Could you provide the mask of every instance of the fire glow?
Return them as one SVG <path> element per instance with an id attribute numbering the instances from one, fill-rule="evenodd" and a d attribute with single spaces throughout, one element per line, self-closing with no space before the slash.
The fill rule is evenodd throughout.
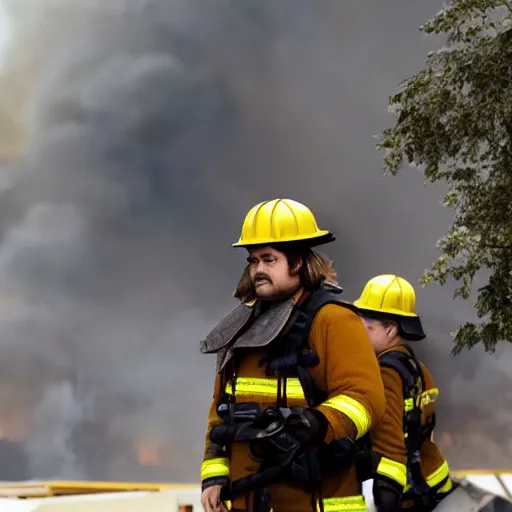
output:
<path id="1" fill-rule="evenodd" d="M 149 466 L 156 467 L 161 465 L 161 459 L 158 447 L 156 443 L 148 442 L 144 442 L 139 445 L 137 449 L 137 460 L 140 465 L 145 466 Z"/>

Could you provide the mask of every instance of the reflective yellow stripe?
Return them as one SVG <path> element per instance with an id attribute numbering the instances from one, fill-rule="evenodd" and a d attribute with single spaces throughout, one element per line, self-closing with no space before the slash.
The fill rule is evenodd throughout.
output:
<path id="1" fill-rule="evenodd" d="M 356 439 L 358 439 L 367 433 L 371 424 L 371 417 L 370 415 L 364 406 L 354 399 L 346 395 L 338 395 L 322 403 L 321 405 L 329 407 L 339 411 L 349 417 L 353 422 L 357 430 L 357 435 Z"/>
<path id="2" fill-rule="evenodd" d="M 412 397 L 404 400 L 404 408 L 406 412 L 412 411 L 414 409 L 415 403 L 418 407 L 423 408 L 432 403 L 436 402 L 439 395 L 439 388 L 432 388 L 421 393 L 416 396 L 416 398 Z"/>
<path id="3" fill-rule="evenodd" d="M 419 399 L 419 405 L 422 409 L 423 408 L 431 403 L 432 403 L 436 402 L 439 395 L 439 389 L 437 388 L 432 388 L 420 394 Z"/>
<path id="4" fill-rule="evenodd" d="M 238 397 L 246 395 L 273 396 L 277 396 L 277 379 L 255 378 L 244 378 L 238 377 L 235 382 L 235 395 Z M 287 378 L 286 383 L 286 397 L 293 399 L 305 399 L 302 387 L 298 378 Z M 233 394 L 232 383 L 228 382 L 225 388 L 226 393 Z"/>
<path id="5" fill-rule="evenodd" d="M 229 476 L 230 472 L 229 465 L 229 458 L 215 458 L 213 459 L 208 459 L 203 461 L 201 471 L 201 481 L 209 478 L 225 476 Z"/>
<path id="6" fill-rule="evenodd" d="M 407 481 L 407 473 L 405 465 L 387 458 L 382 457 L 378 465 L 377 469 L 377 473 L 386 477 L 398 483 L 405 488 Z"/>
<path id="7" fill-rule="evenodd" d="M 377 469 L 377 473 L 387 477 L 395 481 L 404 487 L 404 492 L 405 492 L 411 489 L 411 485 L 407 484 L 407 473 L 405 465 L 382 456 Z M 435 487 L 449 477 L 449 468 L 446 460 L 439 468 L 429 475 L 426 479 L 427 484 L 431 487 Z M 451 479 L 436 492 L 448 492 L 452 486 Z"/>
<path id="8" fill-rule="evenodd" d="M 434 487 L 442 483 L 445 479 L 449 479 L 449 468 L 446 459 L 441 466 L 429 475 L 426 479 L 427 484 L 431 487 Z M 437 492 L 447 492 L 447 490 L 443 490 L 448 484 L 448 482 L 442 486 Z M 405 486 L 404 491 L 405 492 L 411 489 L 411 487 L 409 484 Z"/>
<path id="9" fill-rule="evenodd" d="M 323 500 L 323 504 L 324 512 L 367 512 L 367 508 L 365 502 L 364 496 L 360 495 L 361 496 L 355 496 L 336 498 L 327 498 Z M 321 511 L 318 503 L 317 505 L 317 511 Z"/>
<path id="10" fill-rule="evenodd" d="M 453 483 L 451 479 L 448 479 L 446 483 L 437 491 L 437 494 L 441 494 L 449 492 L 453 487 Z"/>
<path id="11" fill-rule="evenodd" d="M 441 466 L 436 470 L 428 476 L 426 480 L 429 486 L 434 487 L 439 484 L 444 480 L 449 477 L 449 468 L 446 459 Z"/>

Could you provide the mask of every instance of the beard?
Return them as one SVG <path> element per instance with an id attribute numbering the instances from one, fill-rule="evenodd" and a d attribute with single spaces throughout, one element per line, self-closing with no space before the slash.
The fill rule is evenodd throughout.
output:
<path id="1" fill-rule="evenodd" d="M 297 292 L 300 287 L 300 284 L 293 283 L 289 283 L 281 285 L 275 284 L 272 280 L 266 279 L 255 280 L 253 282 L 256 297 L 263 301 L 281 301 L 289 299 Z"/>

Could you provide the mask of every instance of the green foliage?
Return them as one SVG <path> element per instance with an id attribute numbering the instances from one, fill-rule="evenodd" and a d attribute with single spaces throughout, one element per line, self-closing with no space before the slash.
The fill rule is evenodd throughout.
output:
<path id="1" fill-rule="evenodd" d="M 394 127 L 384 131 L 378 147 L 385 150 L 385 169 L 395 175 L 405 162 L 422 167 L 427 182 L 445 181 L 449 188 L 443 204 L 454 211 L 454 219 L 447 233 L 437 243 L 442 254 L 421 279 L 423 285 L 435 281 L 443 285 L 450 276 L 459 283 L 455 295 L 466 299 L 470 297 L 473 279 L 478 271 L 485 270 L 490 276 L 487 286 L 479 289 L 475 306 L 480 322 L 461 325 L 454 335 L 454 354 L 480 343 L 491 353 L 499 341 L 512 341 L 512 1 L 484 0 L 455 0 L 420 28 L 425 33 L 443 35 L 447 46 L 428 55 L 425 68 L 404 83 L 403 87 L 390 100 L 390 109 L 397 115 Z"/>

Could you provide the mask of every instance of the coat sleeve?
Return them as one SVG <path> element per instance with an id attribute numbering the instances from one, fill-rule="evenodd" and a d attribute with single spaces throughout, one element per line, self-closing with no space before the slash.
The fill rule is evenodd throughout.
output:
<path id="1" fill-rule="evenodd" d="M 317 407 L 328 420 L 329 425 L 325 441 L 328 443 L 334 439 L 346 437 L 357 439 L 365 435 L 383 417 L 385 406 L 384 390 L 378 362 L 363 325 L 358 316 L 347 308 L 332 304 L 327 304 L 317 313 L 311 329 L 309 342 L 311 348 L 319 355 L 320 363 L 314 370 L 320 382 L 324 381 L 329 398 Z"/>
<path id="2" fill-rule="evenodd" d="M 405 464 L 407 455 L 403 432 L 404 403 L 403 386 L 401 379 L 397 372 L 393 369 L 383 367 L 381 371 L 384 385 L 386 401 L 386 408 L 384 416 L 379 425 L 378 436 L 374 436 L 375 440 L 374 445 L 377 451 L 386 456 L 398 462 Z"/>
<path id="3" fill-rule="evenodd" d="M 402 380 L 394 369 L 382 367 L 381 371 L 385 390 L 386 408 L 384 416 L 372 436 L 373 451 L 378 455 L 378 464 L 376 469 L 377 477 L 385 477 L 399 484 L 402 488 L 406 485 L 407 477 L 406 469 L 407 453 L 404 439 L 403 430 L 404 401 Z"/>
<path id="4" fill-rule="evenodd" d="M 209 438 L 211 429 L 222 421 L 217 414 L 217 406 L 222 395 L 221 384 L 222 380 L 220 374 L 216 373 L 213 397 L 208 415 L 205 442 L 204 456 L 201 471 L 201 480 L 203 489 L 215 485 L 226 485 L 229 481 L 230 469 L 229 458 L 224 448 L 211 442 Z"/>

